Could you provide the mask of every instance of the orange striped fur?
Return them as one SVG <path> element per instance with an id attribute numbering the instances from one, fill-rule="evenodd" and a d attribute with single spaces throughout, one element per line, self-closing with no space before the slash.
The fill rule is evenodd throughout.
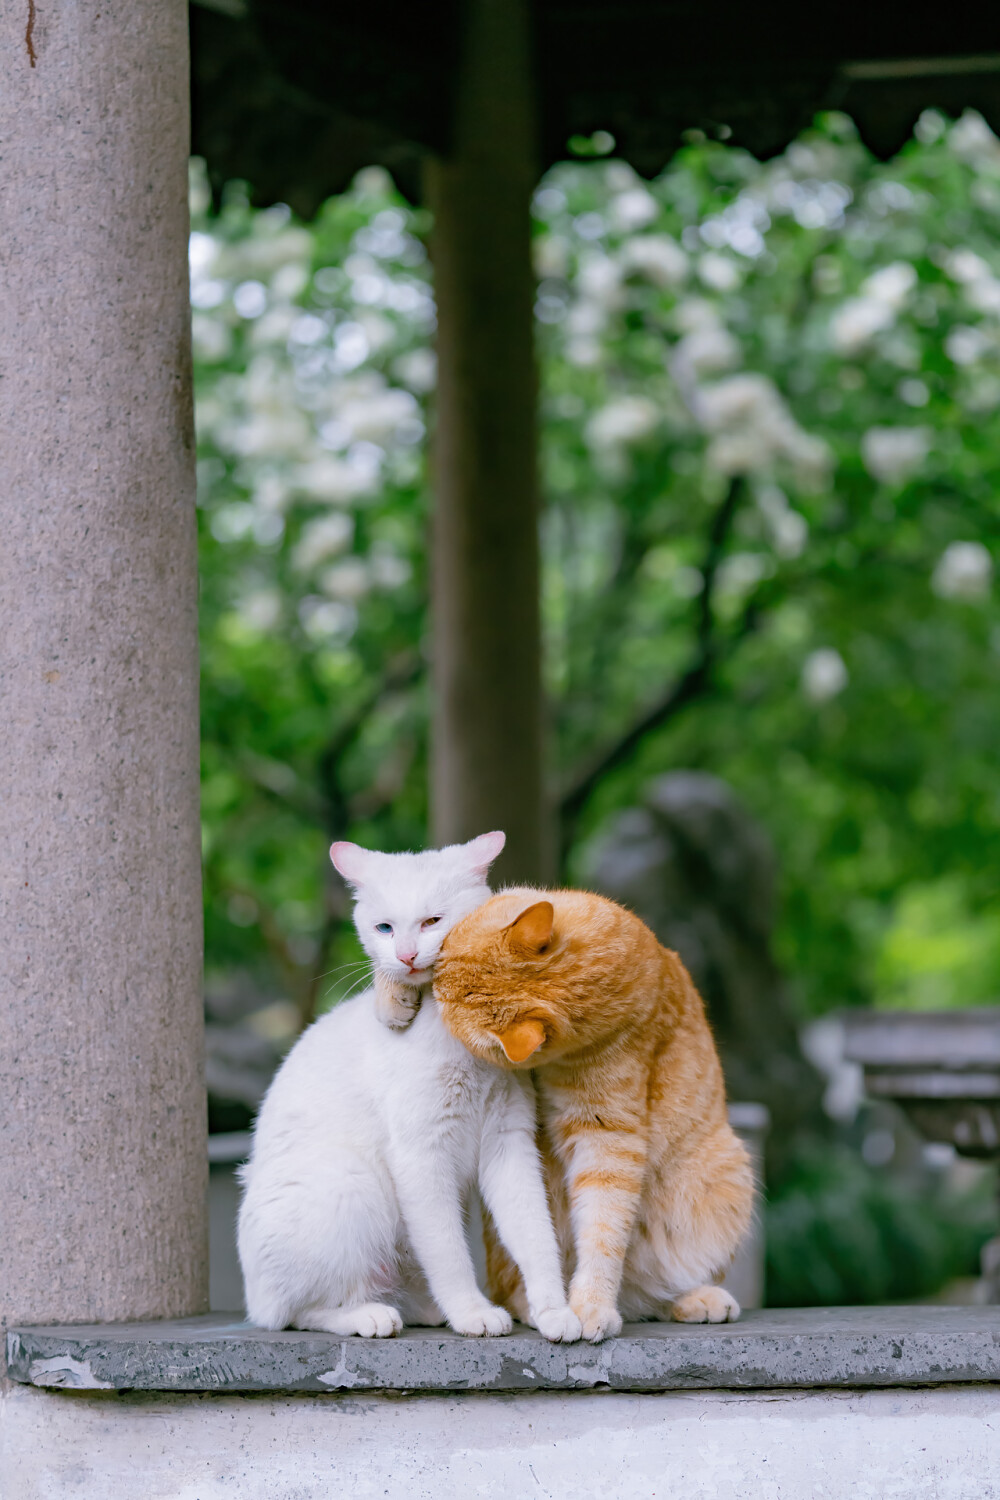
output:
<path id="1" fill-rule="evenodd" d="M 754 1183 L 747 1153 L 728 1125 L 722 1073 L 701 1000 L 679 956 L 663 948 L 640 919 L 610 900 L 584 892 L 515 888 L 500 893 L 457 925 L 444 941 L 433 986 L 447 1025 L 471 1051 L 500 1065 L 533 1070 L 539 1109 L 539 1138 L 556 1227 L 571 1284 L 570 1301 L 593 1341 L 620 1331 L 622 1319 L 675 1317 L 683 1321 L 724 1321 L 739 1316 L 739 1306 L 718 1284 L 751 1220 Z M 487 1233 L 489 1293 L 524 1320 L 527 1312 L 519 1275 L 491 1228 Z"/>

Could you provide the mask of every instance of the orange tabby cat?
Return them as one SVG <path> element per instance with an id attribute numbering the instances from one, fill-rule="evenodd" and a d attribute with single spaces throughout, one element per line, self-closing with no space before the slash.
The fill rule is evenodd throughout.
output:
<path id="1" fill-rule="evenodd" d="M 678 955 L 663 948 L 640 919 L 610 900 L 589 893 L 514 888 L 495 896 L 451 930 L 437 962 L 433 987 L 447 1025 L 474 1054 L 511 1068 L 533 1068 L 539 1104 L 539 1130 L 557 1231 L 571 1278 L 570 1302 L 592 1342 L 617 1333 L 626 1319 L 669 1317 L 688 1322 L 722 1322 L 739 1317 L 738 1303 L 715 1283 L 724 1272 L 751 1220 L 754 1182 L 747 1154 L 728 1124 L 722 1073 L 700 997 Z M 528 1313 L 517 1269 L 490 1231 L 488 1238 L 490 1294 L 526 1322 Z"/>

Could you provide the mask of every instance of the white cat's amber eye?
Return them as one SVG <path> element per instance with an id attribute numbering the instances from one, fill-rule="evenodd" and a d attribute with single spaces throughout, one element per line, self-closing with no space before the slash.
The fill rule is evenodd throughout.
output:
<path id="1" fill-rule="evenodd" d="M 375 925 L 375 930 L 380 933 L 391 934 L 393 930 L 392 925 L 386 922 L 381 922 Z"/>
<path id="2" fill-rule="evenodd" d="M 424 920 L 421 925 L 424 928 L 432 926 L 440 922 L 441 918 L 440 916 L 435 916 Z"/>

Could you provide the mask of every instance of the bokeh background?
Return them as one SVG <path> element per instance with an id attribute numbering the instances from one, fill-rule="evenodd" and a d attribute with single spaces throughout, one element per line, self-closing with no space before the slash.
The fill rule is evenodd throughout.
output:
<path id="1" fill-rule="evenodd" d="M 773 1123 L 767 1156 L 767 1300 L 774 1306 L 960 1295 L 996 1222 L 991 1171 L 919 1140 L 890 1105 L 865 1103 L 857 1069 L 843 1060 L 841 1013 L 852 1007 L 936 1009 L 994 1003 L 999 996 L 1000 620 L 994 584 L 1000 506 L 1000 143 L 979 115 L 923 112 L 912 140 L 888 163 L 873 159 L 845 114 L 829 113 L 769 162 L 693 130 L 661 176 L 640 180 L 601 130 L 545 175 L 533 200 L 541 427 L 544 664 L 562 879 L 634 897 L 635 873 L 705 990 L 735 1097 L 768 1104 Z M 326 849 L 334 836 L 392 851 L 427 842 L 429 434 L 434 430 L 435 310 L 427 209 L 411 206 L 381 167 L 368 167 L 306 223 L 281 204 L 258 210 L 240 181 L 213 194 L 198 159 L 191 174 L 193 335 L 196 365 L 203 672 L 203 792 L 210 1123 L 215 1132 L 245 1129 L 275 1065 L 304 1025 L 365 982 L 366 971 Z"/>

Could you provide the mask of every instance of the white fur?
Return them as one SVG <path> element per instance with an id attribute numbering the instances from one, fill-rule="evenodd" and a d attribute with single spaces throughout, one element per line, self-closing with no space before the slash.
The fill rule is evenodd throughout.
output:
<path id="1" fill-rule="evenodd" d="M 464 844 L 418 853 L 387 854 L 366 850 L 347 842 L 333 843 L 330 852 L 334 865 L 355 890 L 354 922 L 362 945 L 376 967 L 393 979 L 412 984 L 427 984 L 444 938 L 451 927 L 491 897 L 487 879 L 489 866 L 502 850 L 506 836 L 494 831 Z M 389 925 L 391 933 L 377 932 L 378 925 Z"/>
<path id="2" fill-rule="evenodd" d="M 536 1148 L 534 1093 L 529 1079 L 474 1058 L 443 1026 L 436 1000 L 426 995 L 412 1024 L 405 1032 L 391 1032 L 376 1020 L 371 989 L 323 1017 L 298 1040 L 270 1087 L 258 1118 L 239 1219 L 238 1239 L 250 1320 L 267 1328 L 293 1327 L 387 1337 L 407 1322 L 449 1324 L 462 1334 L 493 1335 L 510 1332 L 510 1315 L 489 1302 L 478 1287 L 465 1232 L 465 1204 L 477 1184 L 508 1250 L 524 1275 L 532 1323 L 551 1340 L 578 1339 L 580 1324 L 568 1306 Z M 503 835 L 486 835 L 470 844 L 417 855 L 381 855 L 339 843 L 330 853 L 358 893 L 355 920 L 365 950 L 395 976 L 426 983 L 447 929 L 489 896 L 485 872 L 502 845 Z M 391 939 L 373 932 L 376 922 L 392 924 Z M 393 951 L 400 933 L 406 964 Z M 440 916 L 442 921 L 424 928 L 427 916 Z"/>

